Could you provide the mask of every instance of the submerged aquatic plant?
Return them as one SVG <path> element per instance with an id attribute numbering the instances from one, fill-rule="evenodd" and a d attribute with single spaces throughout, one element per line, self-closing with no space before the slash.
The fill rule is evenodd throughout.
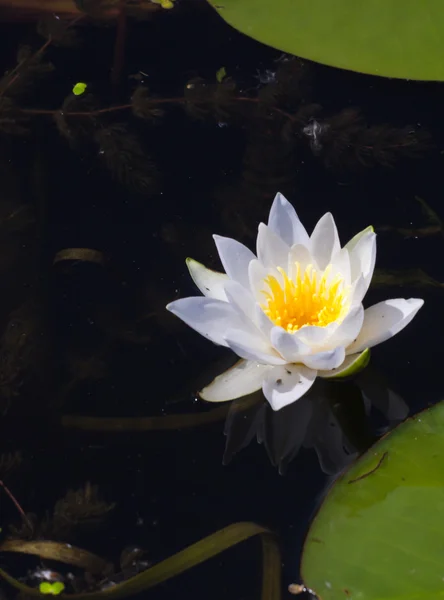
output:
<path id="1" fill-rule="evenodd" d="M 242 360 L 201 391 L 200 395 L 204 400 L 215 402 L 231 400 L 251 393 L 261 388 L 273 409 L 277 410 L 297 400 L 309 390 L 317 376 L 328 378 L 347 375 L 368 363 L 370 348 L 388 339 L 403 329 L 413 318 L 424 302 L 420 299 L 392 299 L 381 302 L 364 311 L 362 302 L 372 279 L 376 255 L 376 235 L 371 227 L 360 232 L 342 249 L 333 216 L 329 212 L 321 218 L 309 236 L 290 203 L 278 192 L 271 208 L 268 225 L 260 223 L 257 240 L 257 257 L 244 245 L 230 238 L 213 236 L 225 273 L 217 273 L 188 258 L 187 262 L 192 278 L 204 296 L 179 299 L 167 305 L 167 309 L 214 343 L 231 348 Z"/>

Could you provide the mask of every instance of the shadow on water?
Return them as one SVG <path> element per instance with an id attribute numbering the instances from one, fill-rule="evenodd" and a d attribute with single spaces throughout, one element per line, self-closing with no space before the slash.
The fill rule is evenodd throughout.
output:
<path id="1" fill-rule="evenodd" d="M 442 327 L 442 145 L 443 86 L 372 78 L 293 60 L 238 34 L 204 6 L 184 3 L 176 9 L 160 12 L 147 20 L 128 20 L 124 63 L 118 85 L 110 83 L 116 28 L 82 20 L 74 25 L 75 45 L 53 42 L 36 59 L 34 53 L 43 44 L 34 23 L 0 24 L 1 68 L 10 72 L 18 50 L 24 67 L 16 81 L 0 81 L 0 257 L 1 295 L 0 388 L 1 476 L 32 521 L 35 535 L 84 547 L 118 567 L 123 548 L 130 557 L 130 576 L 235 522 L 256 522 L 280 535 L 284 589 L 298 579 L 300 549 L 310 518 L 332 479 L 372 442 L 411 413 L 440 400 L 439 347 L 428 333 Z M 286 194 L 310 229 L 327 209 L 334 213 L 343 240 L 372 223 L 378 234 L 378 270 L 367 303 L 401 295 L 426 297 L 427 308 L 403 334 L 374 351 L 371 366 L 352 382 L 318 384 L 299 402 L 275 414 L 259 395 L 214 408 L 196 400 L 196 392 L 233 361 L 228 352 L 205 341 L 164 310 L 170 300 L 196 293 L 183 264 L 188 255 L 218 269 L 211 233 L 230 235 L 252 246 L 258 222 L 265 220 L 276 191 Z M 251 540 L 148 592 L 155 598 L 192 597 L 251 599 L 260 597 L 260 551 Z M 53 562 L 4 553 L 0 565 L 27 584 L 37 585 L 36 569 L 55 569 Z M 29 537 L 12 502 L 2 494 L 2 536 Z M 70 93 L 77 81 L 88 85 L 80 97 Z M 80 566 L 74 574 L 86 587 L 100 584 L 85 580 Z M 113 583 L 112 574 L 104 572 L 100 582 Z"/>

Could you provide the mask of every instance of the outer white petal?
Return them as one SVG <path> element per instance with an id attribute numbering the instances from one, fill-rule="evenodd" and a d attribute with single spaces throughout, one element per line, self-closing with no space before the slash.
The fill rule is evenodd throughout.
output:
<path id="1" fill-rule="evenodd" d="M 373 274 L 376 258 L 376 235 L 374 232 L 365 230 L 360 236 L 350 251 L 351 277 L 352 281 L 355 281 L 359 276 L 363 276 L 365 284 L 365 292 L 366 292 L 370 284 Z"/>
<path id="2" fill-rule="evenodd" d="M 238 314 L 229 303 L 204 297 L 190 297 L 176 300 L 167 305 L 166 309 L 174 314 L 199 333 L 219 345 L 228 346 L 224 336 L 229 329 L 234 328 L 239 328 L 244 329 L 245 326 L 252 326 L 251 323 L 241 319 Z"/>
<path id="3" fill-rule="evenodd" d="M 290 246 L 297 244 L 302 244 L 309 247 L 309 237 L 304 227 L 298 217 L 294 208 L 281 193 L 277 193 L 272 205 L 269 216 L 268 225 L 275 234 L 282 238 L 284 242 Z"/>
<path id="4" fill-rule="evenodd" d="M 213 236 L 223 266 L 228 277 L 238 282 L 245 287 L 249 287 L 248 271 L 249 263 L 257 258 L 247 247 L 233 239 L 215 235 Z"/>
<path id="5" fill-rule="evenodd" d="M 287 363 L 272 347 L 258 331 L 256 336 L 253 332 L 246 332 L 243 328 L 227 330 L 224 337 L 226 343 L 238 356 L 247 360 L 255 361 L 262 364 L 275 365 L 282 365 Z"/>
<path id="6" fill-rule="evenodd" d="M 202 264 L 191 258 L 187 258 L 186 263 L 192 278 L 194 282 L 204 296 L 215 299 L 226 301 L 226 297 L 224 288 L 225 283 L 229 281 L 229 277 L 224 273 L 214 271 L 207 268 Z"/>
<path id="7" fill-rule="evenodd" d="M 333 256 L 340 250 L 340 242 L 335 222 L 331 213 L 326 213 L 318 222 L 315 227 L 310 239 L 311 245 L 311 252 L 316 262 L 319 269 L 324 270 L 331 261 Z"/>
<path id="8" fill-rule="evenodd" d="M 364 277 L 360 276 L 351 286 L 350 299 L 350 308 L 353 308 L 357 306 L 361 305 L 367 290 L 366 289 L 366 283 Z"/>
<path id="9" fill-rule="evenodd" d="M 347 349 L 347 355 L 359 352 L 367 348 L 370 348 L 392 337 L 408 325 L 425 302 L 421 299 L 410 298 L 412 299 L 393 299 L 381 302 L 365 310 L 363 326 L 355 342 L 350 345 Z"/>
<path id="10" fill-rule="evenodd" d="M 347 248 L 350 253 L 351 253 L 354 248 L 359 241 L 364 236 L 369 232 L 374 232 L 374 230 L 373 226 L 368 226 L 368 227 L 357 234 L 352 238 L 349 241 L 344 247 Z"/>
<path id="11" fill-rule="evenodd" d="M 310 251 L 307 246 L 300 244 L 296 244 L 291 247 L 288 256 L 288 274 L 290 279 L 294 279 L 296 275 L 296 264 L 298 263 L 300 266 L 300 270 L 303 272 L 309 264 L 313 264 L 313 259 Z"/>
<path id="12" fill-rule="evenodd" d="M 321 352 L 308 356 L 302 358 L 301 362 L 306 366 L 312 369 L 319 370 L 319 369 L 326 370 L 336 369 L 342 364 L 345 358 L 345 347 L 341 346 L 329 351 Z"/>
<path id="13" fill-rule="evenodd" d="M 317 374 L 317 371 L 308 368 L 301 365 L 287 365 L 284 367 L 276 367 L 266 375 L 262 388 L 265 396 L 273 410 L 277 411 L 301 398 L 310 388 L 314 382 Z"/>
<path id="14" fill-rule="evenodd" d="M 346 348 L 356 339 L 360 332 L 363 324 L 364 316 L 364 309 L 362 304 L 351 309 L 344 319 L 332 333 L 325 343 L 325 349 L 328 350 L 333 349 L 338 346 L 343 346 Z"/>
<path id="15" fill-rule="evenodd" d="M 260 389 L 266 375 L 273 367 L 261 364 L 251 361 L 241 360 L 225 372 L 218 376 L 207 386 L 199 392 L 200 397 L 205 400 L 211 402 L 221 402 L 235 399 L 252 393 Z"/>
<path id="16" fill-rule="evenodd" d="M 256 303 L 250 291 L 237 282 L 229 279 L 225 286 L 225 292 L 228 302 L 239 312 L 241 317 L 246 317 L 251 321 L 254 314 Z"/>
<path id="17" fill-rule="evenodd" d="M 300 341 L 294 334 L 289 333 L 282 328 L 274 326 L 270 333 L 270 339 L 273 346 L 285 360 L 291 363 L 297 363 L 302 362 L 302 357 L 310 353 L 310 347 Z"/>
<path id="18" fill-rule="evenodd" d="M 280 267 L 286 270 L 288 263 L 288 257 L 290 249 L 290 246 L 286 243 L 268 227 L 262 223 L 259 226 L 257 241 L 257 256 L 260 262 L 266 267 Z"/>

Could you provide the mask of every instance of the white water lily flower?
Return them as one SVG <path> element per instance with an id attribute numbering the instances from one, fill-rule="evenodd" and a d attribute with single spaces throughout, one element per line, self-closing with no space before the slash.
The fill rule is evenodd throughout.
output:
<path id="1" fill-rule="evenodd" d="M 376 254 L 376 236 L 371 226 L 358 234 L 342 249 L 333 217 L 329 212 L 321 218 L 310 237 L 290 203 L 278 192 L 271 207 L 268 225 L 260 223 L 257 240 L 257 256 L 242 244 L 232 239 L 214 235 L 215 243 L 226 274 L 212 271 L 190 258 L 187 263 L 192 278 L 204 296 L 180 299 L 169 304 L 167 308 L 195 330 L 217 344 L 231 348 L 242 360 L 201 391 L 200 395 L 204 400 L 215 402 L 231 400 L 261 389 L 273 409 L 277 410 L 297 400 L 311 387 L 317 376 L 328 377 L 349 374 L 351 366 L 366 362 L 368 349 L 392 337 L 409 323 L 423 304 L 422 299 L 393 299 L 378 303 L 364 311 L 362 301 L 372 279 Z"/>

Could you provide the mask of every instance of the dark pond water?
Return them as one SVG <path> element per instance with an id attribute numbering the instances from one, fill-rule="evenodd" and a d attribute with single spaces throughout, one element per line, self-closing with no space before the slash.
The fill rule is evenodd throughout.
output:
<path id="1" fill-rule="evenodd" d="M 35 514 L 38 536 L 73 543 L 118 564 L 121 551 L 130 545 L 144 548 L 148 562 L 157 562 L 218 529 L 239 521 L 254 521 L 278 532 L 282 553 L 284 598 L 288 584 L 299 580 L 300 553 L 310 519 L 331 479 L 390 426 L 441 398 L 441 333 L 443 326 L 444 241 L 439 219 L 444 217 L 443 90 L 441 85 L 378 79 L 293 60 L 236 33 L 204 6 L 184 5 L 146 22 L 128 22 L 125 57 L 119 85 L 110 85 L 116 28 L 83 24 L 76 29 L 76 46 L 49 45 L 41 60 L 55 66 L 46 76 L 12 83 L 3 95 L 14 99 L 16 113 L 0 115 L 0 322 L 3 334 L 0 344 L 0 474 L 27 513 Z M 372 223 L 378 234 L 378 274 L 365 305 L 390 297 L 423 297 L 426 304 L 412 324 L 397 337 L 373 350 L 371 366 L 353 382 L 315 386 L 309 396 L 285 410 L 274 414 L 260 396 L 218 410 L 213 422 L 189 428 L 189 420 L 215 409 L 196 399 L 196 391 L 233 362 L 232 354 L 209 343 L 164 310 L 168 301 L 196 293 L 183 262 L 188 255 L 218 269 L 212 233 L 227 235 L 253 246 L 258 222 L 265 221 L 275 192 L 285 193 L 309 230 L 328 209 L 334 213 L 342 241 Z M 260 598 L 261 546 L 253 539 L 148 592 L 152 598 Z M 56 502 L 70 490 L 83 489 L 87 482 L 97 486 L 100 499 L 117 505 L 101 520 L 85 511 L 88 526 L 68 531 L 47 524 Z M 141 78 L 165 113 L 160 118 L 143 120 L 124 109 L 92 116 L 60 116 L 58 129 L 52 115 L 34 112 L 59 110 L 76 82 L 87 82 L 87 93 L 63 109 L 82 112 L 127 104 Z M 21 44 L 36 50 L 43 44 L 34 23 L 0 25 L 1 70 L 12 70 Z M 94 421 L 92 431 L 65 416 L 135 418 L 121 423 L 122 432 L 103 431 L 104 421 Z M 233 93 L 228 82 L 216 104 L 196 101 L 198 93 L 208 99 L 221 66 L 237 85 Z M 0 564 L 23 579 L 40 561 L 2 555 Z M 20 525 L 20 516 L 4 493 L 1 498 L 2 536 Z M 166 431 L 148 417 L 183 417 Z M 6 455 L 19 452 L 22 460 L 11 468 Z M 350 109 L 359 110 L 360 120 L 351 116 Z M 16 593 L 5 587 L 5 598 Z M 17 122 L 28 131 L 21 136 Z"/>

